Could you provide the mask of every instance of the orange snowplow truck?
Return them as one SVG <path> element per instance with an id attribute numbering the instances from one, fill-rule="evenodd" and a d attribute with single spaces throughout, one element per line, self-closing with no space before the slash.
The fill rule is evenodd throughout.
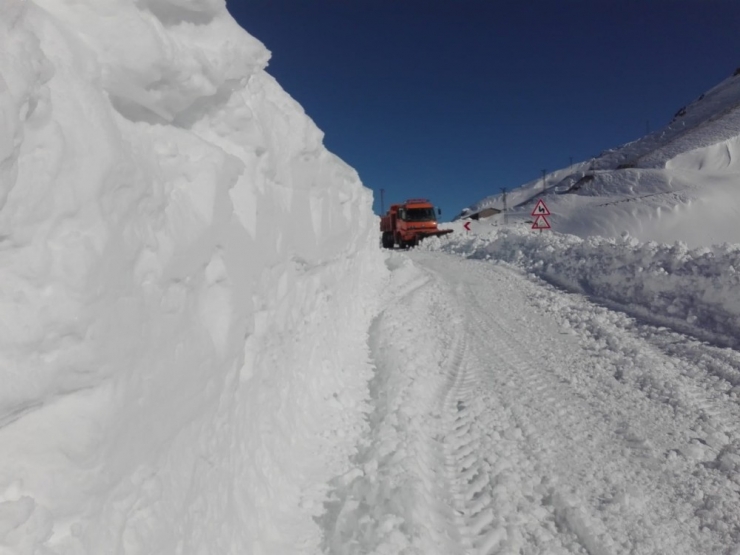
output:
<path id="1" fill-rule="evenodd" d="M 395 245 L 404 248 L 417 245 L 422 239 L 432 236 L 441 236 L 452 232 L 454 230 L 440 230 L 437 225 L 437 213 L 441 213 L 426 199 L 409 199 L 404 204 L 392 204 L 385 216 L 381 216 L 380 227 L 382 234 L 382 247 L 392 249 Z"/>

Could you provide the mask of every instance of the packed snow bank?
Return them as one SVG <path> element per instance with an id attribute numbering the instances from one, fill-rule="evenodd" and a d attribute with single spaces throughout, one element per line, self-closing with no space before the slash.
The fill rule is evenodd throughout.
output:
<path id="1" fill-rule="evenodd" d="M 322 512 L 328 481 L 347 469 L 352 446 L 363 427 L 370 370 L 366 335 L 383 273 L 369 194 L 354 171 L 324 149 L 321 133 L 264 69 L 270 53 L 234 23 L 221 0 L 76 2 L 36 1 L 0 5 L 0 292 L 0 553 L 307 553 L 320 544 L 321 534 L 314 518 Z"/>
<path id="2" fill-rule="evenodd" d="M 451 238 L 427 240 L 423 248 L 456 253 L 466 257 L 497 260 L 517 265 L 536 275 L 572 291 L 581 292 L 606 302 L 615 303 L 629 312 L 717 342 L 733 344 L 740 335 L 740 302 L 736 292 L 740 286 L 740 245 L 721 244 L 711 248 L 689 249 L 684 243 L 662 244 L 653 242 L 641 243 L 628 235 L 618 238 L 591 237 L 585 240 L 575 236 L 549 232 L 535 232 L 520 226 L 508 226 Z"/>

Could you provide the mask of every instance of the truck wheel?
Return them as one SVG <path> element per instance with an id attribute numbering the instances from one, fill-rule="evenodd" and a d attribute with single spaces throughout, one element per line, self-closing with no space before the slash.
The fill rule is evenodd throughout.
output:
<path id="1" fill-rule="evenodd" d="M 393 234 L 390 232 L 383 232 L 382 237 L 382 247 L 388 249 L 392 249 L 394 245 Z"/>

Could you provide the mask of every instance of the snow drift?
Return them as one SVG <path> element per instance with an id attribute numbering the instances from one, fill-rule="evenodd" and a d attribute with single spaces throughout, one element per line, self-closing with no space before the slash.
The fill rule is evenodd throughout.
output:
<path id="1" fill-rule="evenodd" d="M 222 0 L 7 1 L 0 3 L 0 392 L 0 553 L 304 553 L 320 545 L 320 532 L 313 518 L 322 513 L 326 482 L 347 468 L 351 441 L 335 443 L 334 436 L 354 437 L 362 430 L 369 368 L 366 335 L 382 273 L 369 194 L 354 171 L 324 149 L 320 132 L 298 106 L 264 70 L 270 53 L 231 19 Z"/>

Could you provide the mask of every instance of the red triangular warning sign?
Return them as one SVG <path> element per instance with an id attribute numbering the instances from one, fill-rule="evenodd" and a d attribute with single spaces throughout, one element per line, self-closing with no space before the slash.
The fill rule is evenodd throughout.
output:
<path id="1" fill-rule="evenodd" d="M 550 213 L 543 200 L 539 199 L 536 205 L 531 213 L 532 216 L 549 216 Z"/>
<path id="2" fill-rule="evenodd" d="M 547 218 L 543 215 L 538 215 L 535 219 L 532 225 L 532 229 L 550 229 L 551 227 Z"/>

